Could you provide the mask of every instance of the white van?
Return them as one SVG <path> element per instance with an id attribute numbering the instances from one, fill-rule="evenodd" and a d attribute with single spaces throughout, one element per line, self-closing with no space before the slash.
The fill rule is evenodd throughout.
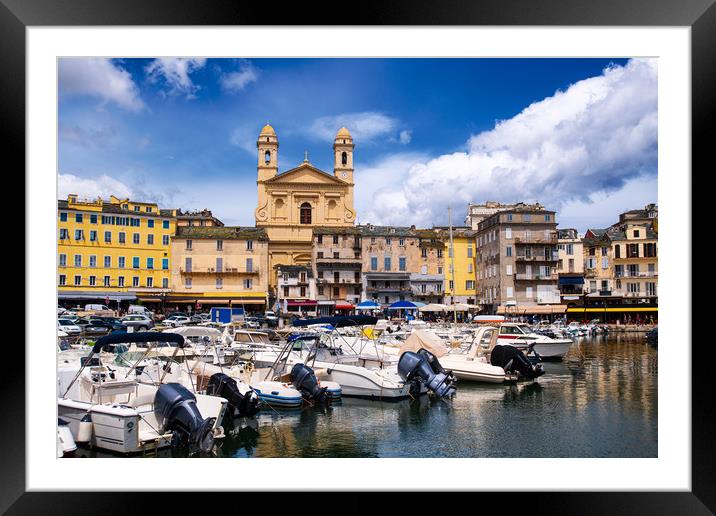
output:
<path id="1" fill-rule="evenodd" d="M 129 305 L 127 314 L 139 314 L 144 315 L 152 319 L 154 318 L 154 313 L 149 310 L 144 306 L 140 305 Z"/>
<path id="2" fill-rule="evenodd" d="M 85 310 L 86 312 L 93 311 L 110 311 L 112 310 L 105 305 L 101 304 L 86 304 L 85 306 Z"/>

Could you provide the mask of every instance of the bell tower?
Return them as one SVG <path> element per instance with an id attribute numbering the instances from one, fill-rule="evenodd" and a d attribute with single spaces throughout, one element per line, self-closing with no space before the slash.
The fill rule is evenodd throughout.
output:
<path id="1" fill-rule="evenodd" d="M 352 137 L 349 131 L 343 126 L 336 135 L 333 146 L 334 152 L 334 175 L 341 180 L 353 184 L 353 152 L 354 146 Z"/>
<path id="2" fill-rule="evenodd" d="M 277 137 L 273 128 L 267 124 L 262 129 L 257 140 L 258 158 L 258 181 L 264 181 L 272 178 L 276 176 L 278 172 L 278 150 L 279 146 Z"/>

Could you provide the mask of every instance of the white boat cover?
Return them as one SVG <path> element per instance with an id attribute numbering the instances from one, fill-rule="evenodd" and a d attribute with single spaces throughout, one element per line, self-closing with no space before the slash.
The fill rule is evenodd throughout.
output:
<path id="1" fill-rule="evenodd" d="M 423 348 L 432 353 L 437 357 L 440 357 L 444 355 L 448 352 L 448 348 L 443 344 L 442 339 L 433 333 L 425 330 L 415 329 L 400 347 L 400 355 L 407 351 L 417 352 L 419 349 Z"/>
<path id="2" fill-rule="evenodd" d="M 215 328 L 203 326 L 181 326 L 163 331 L 165 333 L 172 333 L 179 334 L 185 337 L 201 337 L 205 336 L 214 337 L 220 337 L 222 333 L 221 331 Z"/>

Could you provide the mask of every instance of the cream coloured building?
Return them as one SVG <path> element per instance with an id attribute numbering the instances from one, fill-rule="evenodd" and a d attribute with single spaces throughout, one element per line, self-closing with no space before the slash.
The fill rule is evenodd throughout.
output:
<path id="1" fill-rule="evenodd" d="M 258 176 L 257 180 L 258 200 L 255 216 L 256 226 L 265 229 L 269 239 L 269 282 L 272 288 L 276 286 L 276 267 L 280 265 L 306 265 L 311 262 L 313 227 L 336 228 L 354 226 L 356 216 L 353 201 L 353 154 L 354 146 L 352 137 L 346 128 L 341 128 L 336 135 L 333 146 L 334 164 L 333 173 L 324 172 L 310 163 L 307 158 L 299 165 L 279 174 L 279 142 L 275 130 L 267 124 L 261 131 L 257 142 L 258 156 Z"/>

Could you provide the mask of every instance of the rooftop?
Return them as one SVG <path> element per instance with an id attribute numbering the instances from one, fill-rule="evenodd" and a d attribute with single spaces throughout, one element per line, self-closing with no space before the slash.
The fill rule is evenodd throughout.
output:
<path id="1" fill-rule="evenodd" d="M 268 236 L 264 228 L 232 226 L 177 226 L 176 231 L 175 238 L 208 239 L 235 240 L 247 240 L 268 241 Z"/>

